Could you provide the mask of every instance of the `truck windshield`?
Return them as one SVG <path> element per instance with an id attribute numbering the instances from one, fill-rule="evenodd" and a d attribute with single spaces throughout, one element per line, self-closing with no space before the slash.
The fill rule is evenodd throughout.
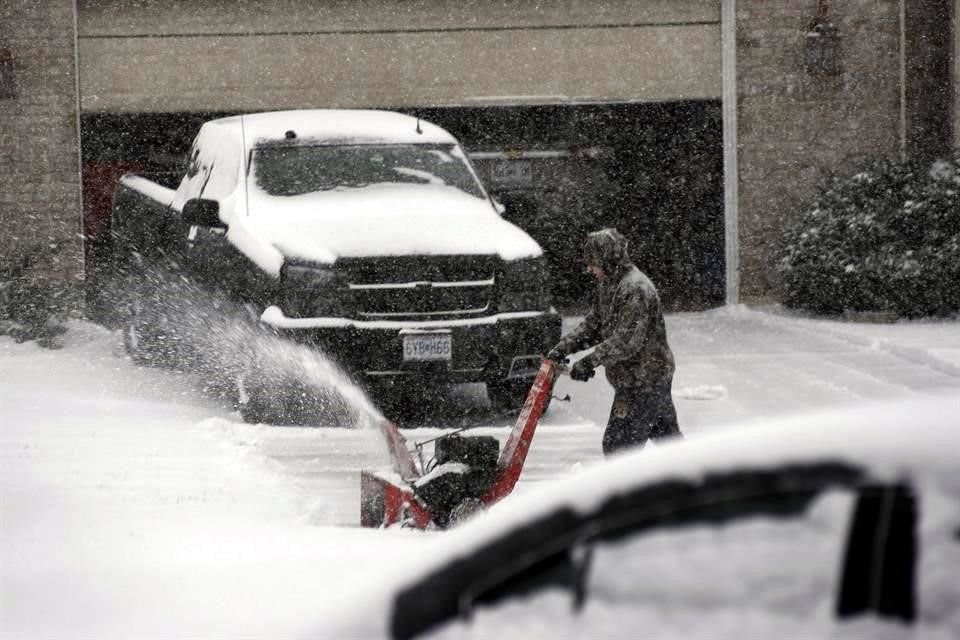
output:
<path id="1" fill-rule="evenodd" d="M 260 147 L 254 150 L 252 167 L 254 180 L 259 189 L 273 196 L 295 196 L 309 193 L 345 189 L 362 188 L 371 185 L 404 183 L 446 185 L 480 198 L 484 195 L 477 181 L 462 158 L 455 152 L 454 145 L 409 144 L 405 145 L 328 145 L 324 146 L 284 145 Z"/>

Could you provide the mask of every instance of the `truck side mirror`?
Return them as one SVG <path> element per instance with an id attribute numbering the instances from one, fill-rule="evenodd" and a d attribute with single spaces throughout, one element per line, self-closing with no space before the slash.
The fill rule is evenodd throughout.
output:
<path id="1" fill-rule="evenodd" d="M 218 200 L 195 198 L 186 201 L 183 206 L 182 213 L 182 220 L 187 224 L 208 227 L 215 227 L 224 228 L 227 226 L 219 219 L 219 204 Z"/>

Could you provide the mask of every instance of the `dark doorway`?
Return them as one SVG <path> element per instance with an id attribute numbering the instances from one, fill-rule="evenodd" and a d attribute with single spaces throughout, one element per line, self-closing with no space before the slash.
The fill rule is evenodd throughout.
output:
<path id="1" fill-rule="evenodd" d="M 630 240 L 633 259 L 656 283 L 668 310 L 696 310 L 722 305 L 725 299 L 722 115 L 719 100 L 652 103 L 421 108 L 404 110 L 445 127 L 465 145 L 485 183 L 507 209 L 505 216 L 532 234 L 549 253 L 557 303 L 568 307 L 584 303 L 590 286 L 590 279 L 582 273 L 580 254 L 584 233 L 605 226 L 617 226 Z"/>

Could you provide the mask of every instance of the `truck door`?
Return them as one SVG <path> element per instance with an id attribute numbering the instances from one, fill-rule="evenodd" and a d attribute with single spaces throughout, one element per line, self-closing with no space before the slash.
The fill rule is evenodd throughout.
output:
<path id="1" fill-rule="evenodd" d="M 210 179 L 213 163 L 213 158 L 211 152 L 206 152 L 203 142 L 204 127 L 192 144 L 188 157 L 185 172 L 171 204 L 172 214 L 170 226 L 165 233 L 165 251 L 178 270 L 192 271 L 188 252 L 191 235 L 196 233 L 181 218 L 183 207 L 186 201 L 201 197 L 201 193 Z"/>
<path id="2" fill-rule="evenodd" d="M 187 224 L 180 221 L 174 235 L 179 245 L 178 251 L 184 268 L 202 285 L 209 288 L 232 288 L 231 275 L 238 273 L 232 266 L 237 260 L 239 254 L 228 242 L 226 234 L 231 212 L 232 195 L 238 189 L 241 160 L 240 153 L 226 136 L 213 136 L 211 132 L 202 130 L 195 143 L 196 167 L 192 161 L 190 171 L 196 170 L 181 198 L 177 198 L 174 203 L 182 213 L 183 203 L 192 198 L 201 198 L 215 200 L 220 204 L 224 227 L 207 227 Z"/>
<path id="3" fill-rule="evenodd" d="M 188 265 L 203 284 L 212 287 L 223 287 L 232 288 L 237 271 L 236 266 L 239 254 L 230 244 L 227 238 L 227 225 L 231 219 L 233 196 L 238 186 L 238 163 L 230 152 L 230 148 L 219 147 L 213 160 L 209 177 L 202 186 L 199 197 L 219 201 L 221 219 L 225 221 L 224 228 L 187 225 L 185 251 Z"/>

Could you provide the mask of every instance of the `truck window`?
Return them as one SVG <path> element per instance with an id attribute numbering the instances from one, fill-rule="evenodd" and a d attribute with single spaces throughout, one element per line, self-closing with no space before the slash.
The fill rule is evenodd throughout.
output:
<path id="1" fill-rule="evenodd" d="M 194 142 L 189 152 L 184 173 L 186 178 L 193 178 L 199 173 L 200 169 L 199 155 L 200 151 L 196 142 Z"/>
<path id="2" fill-rule="evenodd" d="M 231 144 L 221 143 L 216 149 L 215 154 L 208 178 L 202 189 L 201 195 L 205 198 L 221 200 L 229 196 L 235 189 L 238 183 L 240 162 L 240 157 L 237 150 Z"/>
<path id="3" fill-rule="evenodd" d="M 178 209 L 189 199 L 199 197 L 210 176 L 212 161 L 211 152 L 205 151 L 204 140 L 204 132 L 202 128 L 191 148 L 188 156 L 184 175 L 178 187 L 172 205 Z"/>
<path id="4" fill-rule="evenodd" d="M 479 198 L 484 198 L 483 191 L 468 166 L 459 155 L 454 153 L 454 145 L 347 145 L 327 146 L 283 145 L 259 147 L 253 153 L 253 177 L 257 189 L 273 196 L 291 196 L 342 189 L 355 189 L 384 184 L 416 184 L 449 186 Z"/>

